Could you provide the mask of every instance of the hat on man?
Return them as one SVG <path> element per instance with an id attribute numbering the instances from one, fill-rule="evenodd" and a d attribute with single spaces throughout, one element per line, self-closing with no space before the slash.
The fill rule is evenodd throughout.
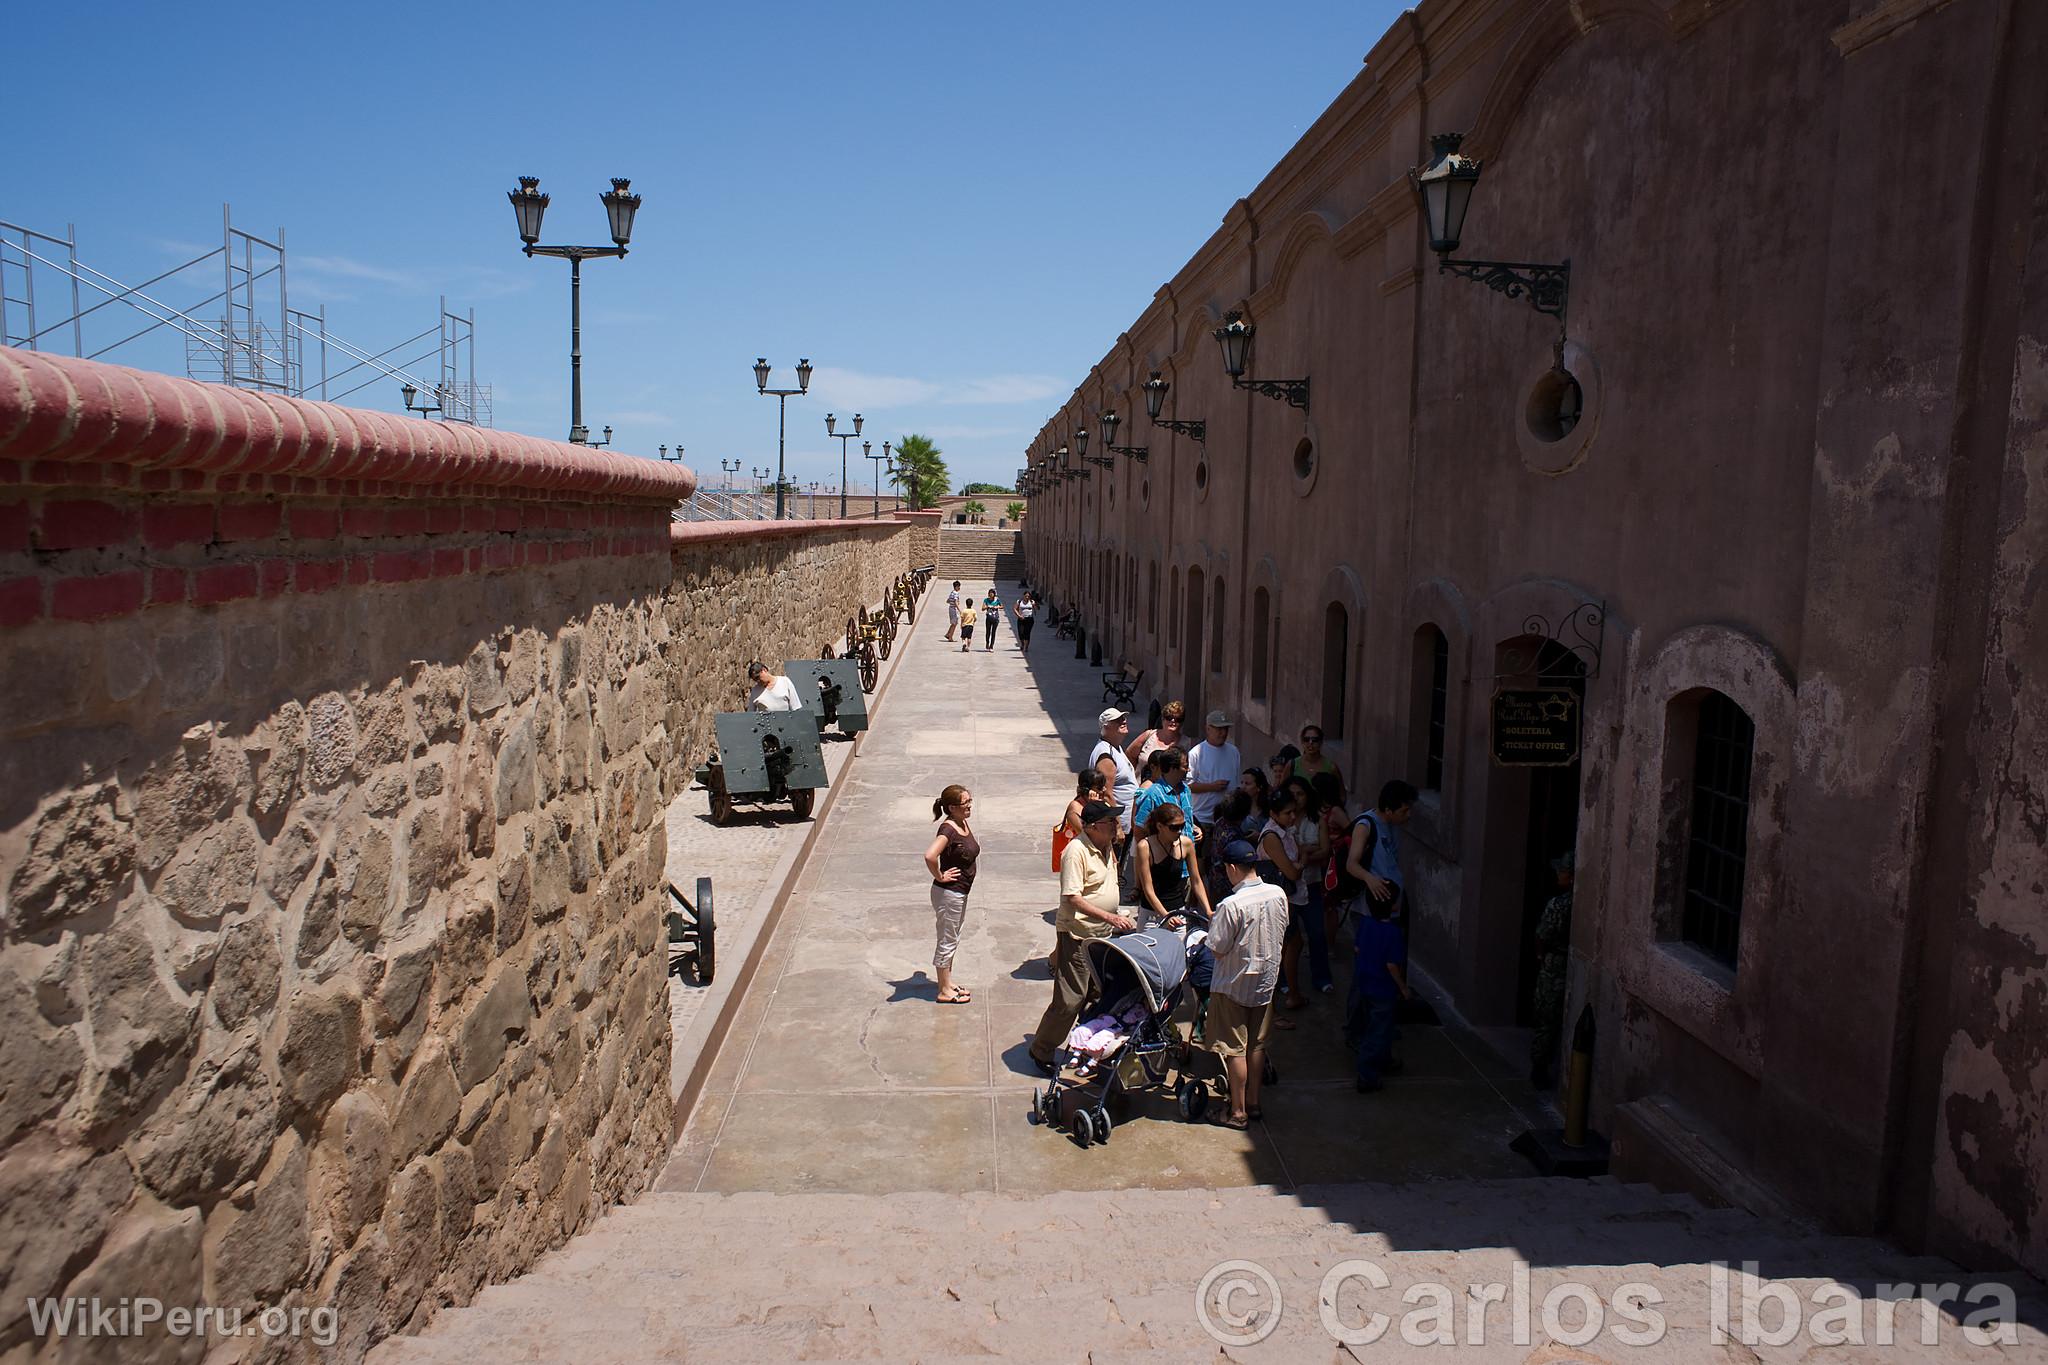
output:
<path id="1" fill-rule="evenodd" d="M 1117 708 L 1111 707 L 1103 710 L 1098 717 L 1098 725 L 1107 726 L 1126 717 L 1130 713 Z"/>
<path id="2" fill-rule="evenodd" d="M 1230 728 L 1230 721 L 1226 712 L 1219 708 L 1208 713 L 1206 721 L 1209 726 L 1220 728 Z"/>
<path id="3" fill-rule="evenodd" d="M 1118 819 L 1118 808 L 1110 803 L 1097 800 L 1092 800 L 1083 804 L 1080 815 L 1083 826 Z"/>
<path id="4" fill-rule="evenodd" d="M 1255 866 L 1258 860 L 1258 854 L 1251 843 L 1241 838 L 1227 843 L 1222 851 L 1223 861 L 1241 867 Z"/>

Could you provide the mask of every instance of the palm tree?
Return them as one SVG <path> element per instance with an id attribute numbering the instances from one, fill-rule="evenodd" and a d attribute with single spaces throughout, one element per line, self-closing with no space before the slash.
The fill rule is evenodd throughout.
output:
<path id="1" fill-rule="evenodd" d="M 1005 510 L 1005 517 L 1013 523 L 1021 521 L 1026 509 L 1025 503 L 1018 501 L 1012 501 L 1007 504 Z"/>
<path id="2" fill-rule="evenodd" d="M 913 434 L 900 437 L 895 455 L 897 469 L 892 481 L 901 489 L 912 510 L 930 507 L 950 490 L 949 475 L 940 450 L 928 437 Z"/>

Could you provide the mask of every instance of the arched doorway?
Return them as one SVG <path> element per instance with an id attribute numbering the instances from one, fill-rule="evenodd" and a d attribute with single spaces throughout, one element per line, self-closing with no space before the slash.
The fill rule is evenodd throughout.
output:
<path id="1" fill-rule="evenodd" d="M 1580 752 L 1575 746 L 1568 762 L 1525 766 L 1503 764 L 1490 752 L 1482 876 L 1482 914 L 1476 918 L 1474 1021 L 1523 1028 L 1533 1025 L 1537 961 L 1535 931 L 1545 905 L 1557 889 L 1552 859 L 1576 850 L 1581 784 Z M 1586 670 L 1584 658 L 1554 641 L 1532 635 L 1502 641 L 1495 647 L 1494 695 L 1506 690 L 1562 690 L 1575 698 L 1583 731 Z"/>
<path id="2" fill-rule="evenodd" d="M 1190 734 L 1200 734 L 1200 718 L 1204 713 L 1201 697 L 1203 676 L 1204 574 L 1200 566 L 1188 569 L 1185 600 L 1186 617 L 1180 643 L 1180 669 L 1182 677 L 1182 699 L 1188 716 L 1196 718 L 1189 722 L 1187 729 Z"/>

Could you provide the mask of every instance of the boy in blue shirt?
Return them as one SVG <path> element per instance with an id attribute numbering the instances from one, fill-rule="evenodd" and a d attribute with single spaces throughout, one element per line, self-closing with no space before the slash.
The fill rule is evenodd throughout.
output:
<path id="1" fill-rule="evenodd" d="M 1353 983 L 1354 1010 L 1364 1018 L 1357 1045 L 1356 1089 L 1363 1094 L 1382 1089 L 1382 1075 L 1400 1072 L 1402 1065 L 1393 1055 L 1396 1001 L 1414 998 L 1405 976 L 1405 935 L 1394 917 L 1395 901 L 1364 898 L 1370 916 L 1358 920 Z"/>

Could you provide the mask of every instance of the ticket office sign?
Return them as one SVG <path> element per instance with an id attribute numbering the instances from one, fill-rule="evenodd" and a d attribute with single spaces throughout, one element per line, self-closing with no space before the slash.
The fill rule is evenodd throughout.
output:
<path id="1" fill-rule="evenodd" d="M 1564 688 L 1504 689 L 1494 692 L 1491 706 L 1490 747 L 1494 763 L 1503 766 L 1566 766 L 1578 760 L 1581 746 L 1581 700 L 1573 690 Z"/>

